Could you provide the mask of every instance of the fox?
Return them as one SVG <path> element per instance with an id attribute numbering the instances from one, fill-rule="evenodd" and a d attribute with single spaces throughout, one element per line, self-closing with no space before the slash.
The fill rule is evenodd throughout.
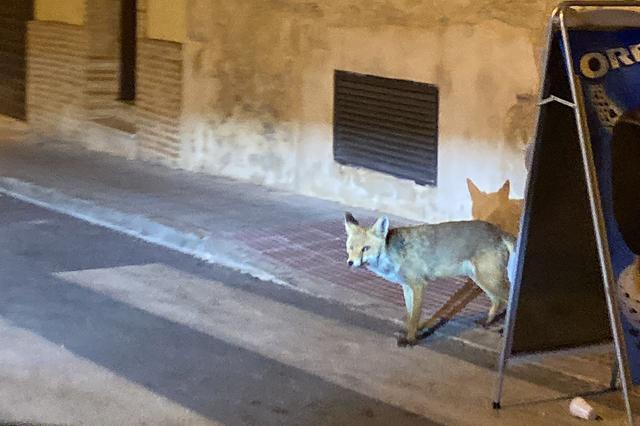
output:
<path id="1" fill-rule="evenodd" d="M 495 225 L 484 221 L 456 221 L 401 227 L 390 229 L 388 216 L 380 216 L 371 227 L 362 227 L 350 212 L 345 212 L 344 223 L 347 237 L 346 241 L 347 263 L 350 268 L 364 267 L 388 281 L 402 286 L 407 315 L 404 330 L 397 334 L 397 346 L 412 346 L 416 344 L 418 332 L 426 327 L 427 321 L 420 323 L 423 293 L 429 282 L 436 279 L 464 276 L 472 280 L 490 298 L 491 306 L 484 324 L 489 325 L 507 306 L 510 285 L 507 275 L 507 263 L 514 250 L 515 238 Z"/>
<path id="2" fill-rule="evenodd" d="M 472 218 L 475 220 L 480 220 L 495 224 L 503 230 L 512 235 L 518 235 L 523 205 L 523 199 L 513 199 L 509 198 L 510 190 L 510 180 L 506 180 L 503 185 L 498 191 L 491 193 L 484 192 L 479 189 L 471 179 L 467 178 L 467 184 L 472 203 Z"/>

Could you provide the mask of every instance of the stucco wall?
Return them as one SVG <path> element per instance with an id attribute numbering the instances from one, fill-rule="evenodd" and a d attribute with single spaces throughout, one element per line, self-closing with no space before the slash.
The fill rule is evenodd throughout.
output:
<path id="1" fill-rule="evenodd" d="M 147 96 L 155 110 L 140 99 L 136 108 L 142 114 L 135 124 L 139 132 L 146 127 L 155 138 L 155 125 L 165 123 L 155 115 L 144 116 L 144 112 L 160 110 L 172 129 L 156 147 L 170 146 L 171 150 L 152 150 L 163 162 L 192 170 L 238 178 L 422 220 L 431 221 L 470 217 L 470 204 L 464 178 L 471 177 L 485 190 L 496 190 L 507 177 L 512 180 L 513 196 L 522 196 L 525 174 L 522 148 L 532 135 L 540 56 L 547 17 L 555 2 L 544 0 L 521 1 L 471 0 L 325 0 L 321 1 L 298 0 L 139 0 L 141 62 L 151 66 L 138 68 L 139 87 L 149 95 L 171 87 L 170 96 Z M 338 69 L 438 84 L 440 91 L 438 187 L 421 186 L 380 173 L 337 165 L 332 155 L 333 72 Z M 86 13 L 84 1 L 37 0 L 36 17 L 85 23 L 89 53 L 113 45 L 109 37 L 90 37 L 113 25 L 98 25 L 106 19 L 87 19 L 86 15 L 104 17 L 105 13 Z M 111 114 L 111 103 L 102 98 L 115 96 L 115 84 L 106 88 L 86 87 L 86 107 L 94 117 Z M 102 53 L 94 73 L 109 74 L 109 81 L 116 81 L 116 60 L 106 63 Z M 117 4 L 111 0 L 86 0 L 93 9 L 100 3 Z M 158 54 L 170 45 L 171 55 Z M 85 71 L 91 74 L 91 65 L 83 64 Z M 59 93 L 52 87 L 47 93 Z"/>
<path id="2" fill-rule="evenodd" d="M 85 0 L 35 0 L 35 19 L 43 21 L 53 21 L 76 25 L 83 25 L 85 20 Z"/>
<path id="3" fill-rule="evenodd" d="M 522 195 L 525 173 L 522 147 L 531 136 L 538 80 L 539 61 L 547 17 L 554 3 L 544 0 L 530 2 L 475 0 L 432 1 L 368 0 L 297 1 L 237 0 L 232 3 L 221 0 L 192 0 L 188 9 L 187 38 L 185 45 L 182 167 L 244 179 L 429 221 L 469 217 L 469 199 L 464 178 L 471 177 L 485 190 L 497 189 L 507 177 L 511 179 L 515 197 Z M 441 92 L 438 187 L 423 187 L 379 173 L 339 166 L 332 159 L 333 69 L 340 69 L 438 84 Z"/>
<path id="4" fill-rule="evenodd" d="M 186 27 L 186 22 L 187 0 L 147 0 L 147 26 L 146 35 L 148 38 L 175 42 L 181 43 L 185 41 L 187 32 Z"/>

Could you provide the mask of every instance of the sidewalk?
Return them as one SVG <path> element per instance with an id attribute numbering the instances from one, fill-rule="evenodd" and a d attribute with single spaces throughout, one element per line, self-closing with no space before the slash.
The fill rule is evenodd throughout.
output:
<path id="1" fill-rule="evenodd" d="M 402 289 L 364 271 L 354 271 L 346 268 L 343 217 L 346 206 L 222 178 L 182 172 L 139 162 L 130 161 L 80 149 L 72 145 L 51 141 L 36 143 L 18 135 L 0 144 L 0 190 L 5 193 L 146 239 L 253 275 L 361 309 L 376 317 L 401 319 L 404 314 Z M 463 283 L 455 280 L 433 284 L 425 301 L 425 315 L 433 314 Z M 485 316 L 489 306 L 488 300 L 481 294 L 453 322 L 462 326 L 461 332 L 468 333 L 476 329 L 474 321 Z M 364 223 L 372 223 L 376 216 L 374 212 L 348 208 Z M 486 333 L 482 330 L 481 335 L 488 339 L 482 346 L 494 348 L 498 333 Z M 407 224 L 407 220 L 392 218 L 392 225 Z"/>
<path id="2" fill-rule="evenodd" d="M 214 176 L 194 174 L 92 152 L 61 142 L 31 140 L 27 130 L 0 123 L 0 192 L 202 258 L 315 296 L 332 300 L 373 317 L 400 322 L 405 314 L 401 289 L 364 271 L 349 271 L 345 261 L 343 215 L 346 206 Z M 448 324 L 440 330 L 441 334 L 496 357 L 500 338 L 497 329 L 485 330 L 475 325 L 475 320 L 485 317 L 489 304 L 482 294 L 474 300 Z M 609 355 L 601 351 L 593 355 L 545 360 L 545 367 L 594 383 L 608 383 Z M 431 315 L 463 285 L 460 280 L 448 280 L 432 284 L 425 296 L 424 315 Z M 348 207 L 363 223 L 372 223 L 377 213 Z M 392 227 L 409 221 L 391 216 Z"/>

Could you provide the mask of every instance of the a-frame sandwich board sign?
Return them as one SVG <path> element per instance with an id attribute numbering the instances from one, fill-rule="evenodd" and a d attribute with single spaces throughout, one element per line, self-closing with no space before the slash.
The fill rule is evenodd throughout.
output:
<path id="1" fill-rule="evenodd" d="M 526 189 L 526 196 L 516 252 L 516 268 L 508 307 L 493 406 L 500 409 L 505 371 L 509 358 L 529 354 L 563 350 L 613 341 L 616 362 L 612 387 L 617 386 L 615 376 L 619 373 L 629 424 L 634 425 L 630 398 L 632 383 L 640 384 L 640 348 L 637 311 L 628 295 L 620 297 L 616 282 L 618 275 L 632 263 L 633 255 L 625 243 L 614 217 L 612 203 L 611 143 L 613 130 L 619 121 L 636 111 L 640 118 L 640 24 L 639 1 L 562 2 L 553 12 L 548 25 L 547 49 L 544 58 L 537 125 L 533 154 Z"/>

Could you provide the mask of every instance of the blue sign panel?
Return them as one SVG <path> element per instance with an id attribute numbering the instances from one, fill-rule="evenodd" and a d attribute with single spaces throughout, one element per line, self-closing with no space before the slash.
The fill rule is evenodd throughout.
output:
<path id="1" fill-rule="evenodd" d="M 634 383 L 640 383 L 640 277 L 638 275 L 638 265 L 633 264 L 635 256 L 625 242 L 614 215 L 612 191 L 612 143 L 617 142 L 612 138 L 616 124 L 633 117 L 640 117 L 640 28 L 611 30 L 573 30 L 569 32 L 574 68 L 581 81 L 589 130 L 599 184 L 614 273 L 617 281 L 616 287 L 622 312 L 622 319 L 629 355 L 631 371 Z M 636 158 L 629 161 L 638 161 L 637 165 L 640 170 L 640 161 Z M 640 125 L 637 141 L 640 145 Z"/>

